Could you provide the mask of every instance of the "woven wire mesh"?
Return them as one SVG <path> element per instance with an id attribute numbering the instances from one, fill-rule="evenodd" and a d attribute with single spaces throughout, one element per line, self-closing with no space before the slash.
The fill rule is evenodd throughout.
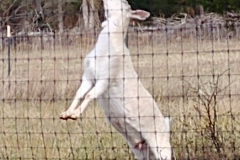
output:
<path id="1" fill-rule="evenodd" d="M 240 124 L 238 100 L 239 94 L 239 66 L 240 46 L 239 23 L 235 23 L 232 28 L 215 24 L 211 21 L 206 25 L 198 25 L 197 22 L 191 25 L 183 24 L 175 28 L 167 25 L 155 27 L 130 27 L 128 34 L 128 46 L 131 54 L 134 67 L 146 89 L 152 94 L 164 116 L 171 116 L 171 142 L 174 159 L 238 159 L 240 155 Z M 105 117 L 97 102 L 92 102 L 84 114 L 76 121 L 60 121 L 59 116 L 70 104 L 81 82 L 81 77 L 83 70 L 82 66 L 85 55 L 93 48 L 100 30 L 96 28 L 93 32 L 85 31 L 76 33 L 66 32 L 60 35 L 55 33 L 30 36 L 22 35 L 14 35 L 11 39 L 11 44 L 9 50 L 6 46 L 8 39 L 3 32 L 1 37 L 0 66 L 1 79 L 0 106 L 0 140 L 0 159 L 127 159 L 134 159 L 129 147 L 119 133 L 105 122 Z M 10 60 L 7 54 L 10 50 Z"/>

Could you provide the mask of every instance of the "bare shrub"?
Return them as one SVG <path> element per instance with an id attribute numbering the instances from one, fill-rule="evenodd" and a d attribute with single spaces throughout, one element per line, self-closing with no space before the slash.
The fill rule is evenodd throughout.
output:
<path id="1" fill-rule="evenodd" d="M 228 129 L 226 126 L 231 124 L 231 119 L 233 118 L 230 112 L 226 111 L 222 113 L 220 113 L 218 108 L 222 107 L 221 106 L 221 102 L 226 98 L 228 98 L 229 94 L 227 94 L 228 88 L 230 87 L 231 83 L 224 85 L 221 83 L 225 73 L 230 70 L 227 70 L 215 76 L 213 75 L 212 80 L 207 82 L 203 82 L 200 77 L 198 86 L 194 86 L 187 82 L 189 89 L 189 94 L 194 102 L 193 107 L 196 112 L 198 117 L 199 117 L 199 121 L 195 123 L 195 127 L 201 130 L 202 138 L 204 139 L 206 148 L 211 148 L 211 151 L 206 149 L 207 154 L 213 156 L 213 155 L 218 158 L 224 158 L 228 157 L 229 151 L 228 149 L 229 145 L 229 138 L 226 142 L 226 137 L 224 129 Z"/>

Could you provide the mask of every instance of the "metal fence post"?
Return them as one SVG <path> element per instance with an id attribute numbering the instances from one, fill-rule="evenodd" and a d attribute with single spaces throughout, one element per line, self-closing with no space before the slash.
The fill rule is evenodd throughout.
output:
<path id="1" fill-rule="evenodd" d="M 7 25 L 7 38 L 8 52 L 8 76 L 10 76 L 11 69 L 10 58 L 10 52 L 11 38 L 11 29 L 9 25 Z"/>

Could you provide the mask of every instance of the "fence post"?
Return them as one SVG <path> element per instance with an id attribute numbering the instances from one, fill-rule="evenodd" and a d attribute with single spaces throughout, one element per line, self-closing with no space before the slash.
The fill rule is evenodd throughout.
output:
<path id="1" fill-rule="evenodd" d="M 10 76 L 11 68 L 11 67 L 10 64 L 11 66 L 10 61 L 10 52 L 11 38 L 11 29 L 9 25 L 7 25 L 7 38 L 8 52 L 8 76 Z"/>

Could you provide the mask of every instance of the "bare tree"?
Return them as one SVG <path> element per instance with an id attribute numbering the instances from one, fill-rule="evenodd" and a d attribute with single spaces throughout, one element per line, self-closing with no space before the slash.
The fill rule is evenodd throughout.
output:
<path id="1" fill-rule="evenodd" d="M 41 15 L 41 16 L 44 20 L 44 14 L 42 4 L 42 0 L 35 0 L 34 2 L 36 6 L 36 9 L 39 15 Z"/>
<path id="2" fill-rule="evenodd" d="M 58 0 L 58 25 L 59 33 L 62 34 L 64 29 L 63 18 L 63 14 L 64 14 L 63 10 L 62 6 L 63 8 L 63 4 L 62 0 Z"/>
<path id="3" fill-rule="evenodd" d="M 82 13 L 84 24 L 84 29 L 87 29 L 88 27 L 89 22 L 88 21 L 89 16 L 88 13 L 89 13 L 88 8 L 87 0 L 83 0 L 82 3 L 82 7 L 81 5 L 82 9 Z"/>
<path id="4" fill-rule="evenodd" d="M 99 16 L 97 10 L 98 10 L 102 7 L 101 5 L 101 1 L 89 0 L 82 0 L 82 4 L 80 9 L 82 13 L 82 19 L 79 16 L 79 24 L 83 19 L 83 28 L 86 29 L 92 29 L 96 27 L 98 24 L 99 26 Z"/>
<path id="5" fill-rule="evenodd" d="M 196 7 L 195 12 L 196 10 L 196 15 L 198 15 L 202 17 L 204 14 L 204 9 L 203 5 L 199 4 L 197 4 Z"/>
<path id="6" fill-rule="evenodd" d="M 94 21 L 95 22 L 94 20 L 95 10 L 94 4 L 94 0 L 89 0 L 89 28 L 91 29 L 95 27 Z"/>

